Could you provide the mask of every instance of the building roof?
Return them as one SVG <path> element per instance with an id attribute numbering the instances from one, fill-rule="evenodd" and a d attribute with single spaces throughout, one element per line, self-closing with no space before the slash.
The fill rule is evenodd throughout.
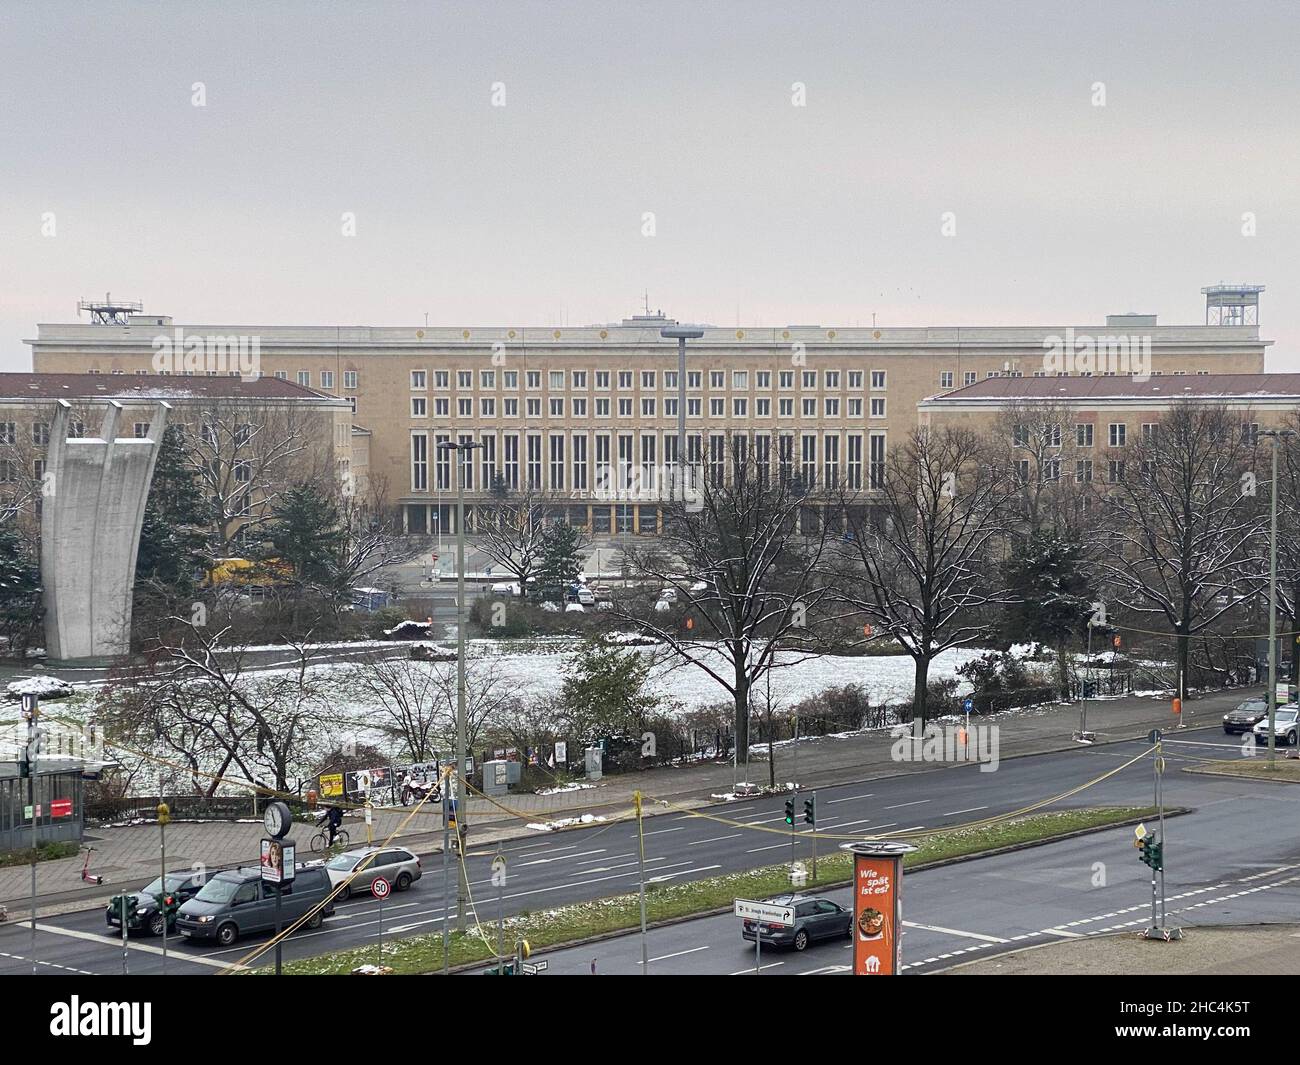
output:
<path id="1" fill-rule="evenodd" d="M 955 404 L 1000 405 L 1014 400 L 1081 403 L 1123 400 L 1168 402 L 1176 399 L 1221 398 L 1254 400 L 1277 399 L 1300 399 L 1300 373 L 1229 373 L 1225 374 L 1165 375 L 1139 379 L 1129 376 L 1057 377 L 1019 377 L 1001 376 L 982 380 L 946 393 L 933 395 L 922 401 L 922 407 L 938 408 Z"/>
<path id="2" fill-rule="evenodd" d="M 169 401 L 218 399 L 346 402 L 286 380 L 268 377 L 249 380 L 228 376 L 186 376 L 54 373 L 0 373 L 0 400 L 66 400 L 107 399 L 147 401 L 161 399 Z"/>

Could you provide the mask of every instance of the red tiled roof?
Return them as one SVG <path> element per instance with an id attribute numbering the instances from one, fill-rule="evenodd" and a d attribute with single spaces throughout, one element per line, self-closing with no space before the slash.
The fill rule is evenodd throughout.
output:
<path id="1" fill-rule="evenodd" d="M 223 376 L 179 376 L 119 374 L 33 373 L 0 373 L 0 399 L 119 399 L 138 400 L 161 399 L 208 399 L 307 400 L 336 398 L 282 379 L 266 377 L 246 381 L 239 377 Z"/>
<path id="2" fill-rule="evenodd" d="M 1004 376 L 984 379 L 952 391 L 927 397 L 925 403 L 1000 401 L 1017 399 L 1040 400 L 1174 399 L 1219 396 L 1244 397 L 1300 397 L 1300 373 L 1231 373 L 1227 374 L 1165 375 L 1136 380 L 1129 376 L 1016 377 Z"/>

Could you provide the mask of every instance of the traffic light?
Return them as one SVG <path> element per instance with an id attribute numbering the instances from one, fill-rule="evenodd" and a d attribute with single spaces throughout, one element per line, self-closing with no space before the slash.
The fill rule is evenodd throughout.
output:
<path id="1" fill-rule="evenodd" d="M 1162 844 L 1151 836 L 1147 836 L 1137 842 L 1141 852 L 1140 860 L 1151 868 L 1153 872 L 1163 871 Z"/>
<path id="2" fill-rule="evenodd" d="M 794 798 L 785 800 L 785 823 L 793 827 L 795 823 L 794 813 L 795 809 Z"/>
<path id="3" fill-rule="evenodd" d="M 809 825 L 815 826 L 815 816 L 816 818 L 815 807 L 816 803 L 815 794 L 804 801 L 804 822 Z"/>

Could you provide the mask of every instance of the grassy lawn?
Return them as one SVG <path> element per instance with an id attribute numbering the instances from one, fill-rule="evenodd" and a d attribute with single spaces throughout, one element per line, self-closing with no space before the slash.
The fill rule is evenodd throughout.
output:
<path id="1" fill-rule="evenodd" d="M 904 859 L 908 868 L 1025 843 L 1046 841 L 1076 831 L 1098 829 L 1150 813 L 1149 808 L 1109 807 L 1043 813 L 990 826 L 939 831 L 911 841 L 919 848 Z M 533 913 L 525 912 L 506 919 L 506 951 L 511 952 L 516 938 L 527 939 L 535 955 L 545 948 L 606 933 L 639 928 L 639 899 L 635 892 Z M 790 890 L 788 865 L 782 864 L 685 883 L 648 885 L 646 918 L 650 924 L 731 908 L 735 898 L 762 898 Z M 399 973 L 415 974 L 441 971 L 442 961 L 441 932 L 385 942 L 382 963 Z M 481 933 L 451 934 L 450 966 L 495 960 L 496 929 L 493 896 L 489 890 L 475 898 L 483 922 Z M 359 965 L 381 962 L 377 945 L 286 963 L 284 972 L 298 974 L 346 974 Z M 818 879 L 809 881 L 804 890 L 849 883 L 851 856 L 837 851 L 837 840 L 824 840 L 818 845 L 831 853 L 818 857 Z M 807 863 L 807 842 L 800 845 L 800 859 Z"/>
<path id="2" fill-rule="evenodd" d="M 1252 757 L 1243 757 L 1237 760 L 1206 762 L 1187 768 L 1189 772 L 1213 775 L 1221 775 L 1300 783 L 1300 759 L 1286 758 L 1283 750 L 1278 750 L 1275 765 L 1270 768 L 1266 749 Z"/>
<path id="3" fill-rule="evenodd" d="M 39 844 L 36 849 L 36 861 L 56 860 L 76 855 L 81 847 L 76 841 L 59 841 Z M 0 852 L 0 868 L 32 864 L 33 851 L 29 848 L 24 850 Z"/>

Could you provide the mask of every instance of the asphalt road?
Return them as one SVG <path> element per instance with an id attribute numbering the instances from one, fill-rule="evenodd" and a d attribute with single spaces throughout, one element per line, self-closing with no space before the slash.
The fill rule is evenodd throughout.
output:
<path id="1" fill-rule="evenodd" d="M 1074 884 L 1083 854 L 1107 863 L 1110 885 L 1124 888 L 1125 907 L 1141 901 L 1142 867 L 1131 844 L 1131 828 L 913 876 L 905 895 L 908 920 L 1004 940 L 1118 908 L 1088 883 Z M 856 835 L 959 824 L 1015 809 L 1066 790 L 1113 768 L 1144 748 L 1135 742 L 1002 761 L 996 772 L 983 773 L 973 764 L 818 790 L 819 829 L 835 835 Z M 1198 755 L 1224 756 L 1239 743 L 1212 731 L 1196 731 L 1168 744 L 1167 804 L 1199 807 L 1197 814 L 1170 822 L 1170 884 L 1201 886 L 1286 863 L 1300 854 L 1293 812 L 1300 793 L 1284 786 L 1172 772 Z M 637 882 L 634 824 L 616 822 L 509 842 L 503 849 L 510 870 L 504 909 L 510 913 L 633 891 Z M 790 860 L 790 833 L 785 830 L 782 796 L 709 807 L 705 812 L 724 820 L 668 813 L 646 822 L 647 872 L 656 883 L 691 879 Z M 36 951 L 38 972 L 122 973 L 122 947 L 107 934 L 102 909 L 38 920 Z M 732 918 L 667 927 L 651 932 L 654 970 L 735 971 L 722 946 L 734 936 L 731 953 L 743 949 Z M 379 904 L 367 898 L 344 902 L 319 931 L 298 933 L 283 945 L 286 960 L 376 942 Z M 425 877 L 384 904 L 384 937 L 437 932 L 443 918 L 441 857 L 425 858 Z M 1067 805 L 1150 803 L 1151 763 L 1144 761 L 1068 801 Z M 171 973 L 212 973 L 239 961 L 263 936 L 227 949 L 172 942 L 166 969 Z M 0 973 L 32 972 L 30 932 L 18 912 L 0 930 Z M 495 848 L 468 854 L 471 894 L 485 925 L 498 911 L 488 871 Z M 904 946 L 910 959 L 943 955 L 985 941 L 913 928 Z M 159 972 L 163 965 L 159 940 L 141 936 L 128 943 L 127 972 Z M 640 961 L 640 946 L 634 937 L 598 945 L 601 971 Z M 553 954 L 555 971 L 588 971 L 590 950 Z M 796 841 L 795 855 L 806 862 L 811 845 L 806 837 Z M 832 947 L 817 947 L 807 957 L 821 959 Z M 693 951 L 675 958 L 685 937 Z M 805 959 L 771 959 L 792 967 Z M 1186 837 L 1191 861 L 1180 858 Z M 822 854 L 839 841 L 822 840 Z M 822 966 L 844 964 L 839 955 Z"/>

